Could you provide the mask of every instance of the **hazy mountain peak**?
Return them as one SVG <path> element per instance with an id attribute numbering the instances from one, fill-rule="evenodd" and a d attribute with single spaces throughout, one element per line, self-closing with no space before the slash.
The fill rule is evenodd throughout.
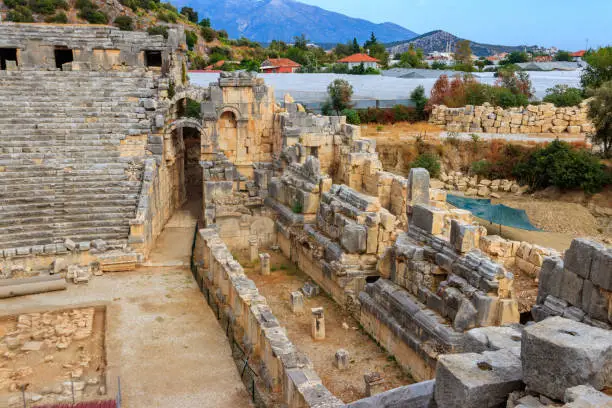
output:
<path id="1" fill-rule="evenodd" d="M 178 6 L 189 6 L 195 9 L 199 14 L 200 18 L 206 17 L 210 18 L 214 27 L 218 29 L 224 29 L 233 37 L 239 37 L 244 36 L 252 40 L 263 42 L 269 42 L 275 39 L 279 40 L 290 41 L 296 36 L 303 34 L 311 41 L 321 43 L 329 43 L 344 42 L 351 40 L 355 37 L 362 43 L 370 37 L 371 32 L 375 33 L 380 42 L 407 40 L 417 35 L 413 32 L 394 23 L 387 23 L 377 24 L 366 20 L 354 18 L 293 0 L 179 0 L 175 2 Z"/>

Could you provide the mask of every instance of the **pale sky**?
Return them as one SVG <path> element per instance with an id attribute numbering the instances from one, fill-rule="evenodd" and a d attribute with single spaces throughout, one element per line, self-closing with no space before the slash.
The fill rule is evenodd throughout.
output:
<path id="1" fill-rule="evenodd" d="M 516 0 L 506 1 L 482 0 L 308 0 L 300 1 L 354 17 L 363 18 L 377 23 L 389 21 L 403 26 L 420 34 L 437 29 L 442 29 L 463 38 L 482 43 L 510 45 L 539 45 L 548 47 L 552 46 L 573 51 L 586 48 L 587 39 L 590 47 L 612 45 L 612 0 Z"/>

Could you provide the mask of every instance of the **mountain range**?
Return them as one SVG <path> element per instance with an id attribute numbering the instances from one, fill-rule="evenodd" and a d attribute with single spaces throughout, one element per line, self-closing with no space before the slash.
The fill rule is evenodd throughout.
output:
<path id="1" fill-rule="evenodd" d="M 293 0 L 172 0 L 173 5 L 180 7 L 187 6 L 198 12 L 200 18 L 209 17 L 214 28 L 226 30 L 231 38 L 245 37 L 251 40 L 266 43 L 276 40 L 291 42 L 295 36 L 303 34 L 311 41 L 317 43 L 345 43 L 355 38 L 361 43 L 369 39 L 373 31 L 379 41 L 384 43 L 408 40 L 418 35 L 412 31 L 393 23 L 377 24 L 366 20 L 354 18 Z"/>
<path id="2" fill-rule="evenodd" d="M 389 51 L 393 54 L 398 54 L 408 51 L 411 44 L 415 49 L 422 48 L 425 54 L 436 51 L 441 52 L 447 51 L 454 52 L 456 43 L 464 39 L 442 30 L 435 30 L 407 40 L 408 41 L 400 41 L 387 44 Z M 474 42 L 470 42 L 470 46 L 474 55 L 479 56 L 487 56 L 503 52 L 528 51 L 538 48 L 537 46 L 510 46 L 486 44 Z"/>

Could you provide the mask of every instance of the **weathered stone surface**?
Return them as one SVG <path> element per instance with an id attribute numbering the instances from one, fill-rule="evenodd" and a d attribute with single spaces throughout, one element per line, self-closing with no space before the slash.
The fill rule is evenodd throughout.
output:
<path id="1" fill-rule="evenodd" d="M 411 168 L 408 178 L 408 194 L 407 198 L 409 206 L 413 206 L 418 204 L 427 205 L 429 204 L 429 184 L 430 176 L 428 171 L 423 168 Z"/>
<path id="2" fill-rule="evenodd" d="M 565 253 L 564 260 L 564 264 L 565 268 L 570 270 L 577 274 L 584 279 L 589 279 L 590 277 L 591 267 L 595 254 L 603 249 L 602 245 L 588 239 L 579 238 L 572 240 L 570 247 Z"/>
<path id="3" fill-rule="evenodd" d="M 567 404 L 563 408 L 612 408 L 612 397 L 594 389 L 593 387 L 585 385 L 581 385 L 566 389 L 564 399 Z"/>
<path id="4" fill-rule="evenodd" d="M 584 279 L 568 269 L 564 269 L 561 277 L 561 281 L 560 292 L 559 296 L 571 304 L 576 306 L 580 306 L 582 302 L 582 290 L 584 283 Z"/>
<path id="5" fill-rule="evenodd" d="M 348 404 L 346 408 L 433 408 L 434 400 L 433 396 L 434 392 L 435 380 L 429 380 L 401 387 L 398 387 L 371 397 L 365 398 Z"/>
<path id="6" fill-rule="evenodd" d="M 525 328 L 523 332 L 521 346 L 521 355 L 523 370 L 523 381 L 528 385 L 529 389 L 555 399 L 562 399 L 566 389 L 577 385 L 588 384 L 599 390 L 605 387 L 612 386 L 612 332 L 559 317 L 552 317 Z"/>
<path id="7" fill-rule="evenodd" d="M 507 349 L 497 351 L 486 351 L 481 354 L 471 353 L 448 355 L 443 355 L 439 357 L 436 371 L 435 400 L 438 406 L 448 408 L 481 407 L 496 407 L 506 402 L 508 394 L 523 387 L 522 381 L 521 360 Z"/>
<path id="8" fill-rule="evenodd" d="M 599 249 L 594 254 L 591 266 L 591 279 L 594 284 L 606 290 L 612 291 L 612 249 Z"/>

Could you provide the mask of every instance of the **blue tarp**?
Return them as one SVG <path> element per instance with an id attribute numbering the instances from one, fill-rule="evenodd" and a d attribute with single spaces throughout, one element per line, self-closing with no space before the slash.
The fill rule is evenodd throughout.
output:
<path id="1" fill-rule="evenodd" d="M 502 204 L 493 205 L 490 199 L 477 199 L 447 194 L 447 202 L 455 207 L 467 210 L 473 213 L 477 217 L 489 221 L 493 223 L 516 228 L 533 231 L 540 231 L 542 230 L 532 225 L 525 211 L 506 206 Z"/>

